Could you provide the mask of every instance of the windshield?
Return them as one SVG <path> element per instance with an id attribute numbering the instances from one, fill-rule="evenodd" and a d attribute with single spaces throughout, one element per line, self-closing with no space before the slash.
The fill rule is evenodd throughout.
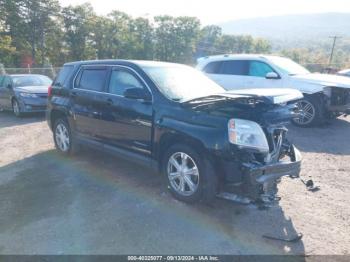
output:
<path id="1" fill-rule="evenodd" d="M 157 66 L 148 65 L 146 66 L 141 66 L 144 70 L 156 84 L 160 91 L 169 99 L 182 102 L 185 101 L 200 97 L 204 97 L 210 95 L 225 92 L 225 90 L 200 72 L 188 66 L 176 65 Z"/>
<path id="2" fill-rule="evenodd" d="M 34 86 L 47 86 L 51 85 L 52 81 L 51 79 L 46 76 L 38 75 L 25 75 L 21 76 L 14 76 L 12 77 L 13 81 L 15 87 Z"/>
<path id="3" fill-rule="evenodd" d="M 281 57 L 272 57 L 274 58 L 269 58 L 276 67 L 281 71 L 286 74 L 293 75 L 305 74 L 309 74 L 310 73 L 307 69 L 300 65 L 290 59 Z"/>

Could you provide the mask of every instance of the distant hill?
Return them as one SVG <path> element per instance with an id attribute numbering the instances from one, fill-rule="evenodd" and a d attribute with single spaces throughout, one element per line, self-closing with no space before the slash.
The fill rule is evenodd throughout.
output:
<path id="1" fill-rule="evenodd" d="M 231 34 L 247 34 L 258 37 L 263 37 L 280 43 L 280 41 L 291 44 L 300 41 L 309 41 L 307 40 L 318 41 L 329 40 L 328 36 L 335 35 L 339 35 L 345 37 L 350 37 L 350 13 L 324 13 L 322 14 L 292 15 L 279 16 L 260 18 L 236 20 L 226 22 L 218 25 L 222 27 L 224 33 Z"/>

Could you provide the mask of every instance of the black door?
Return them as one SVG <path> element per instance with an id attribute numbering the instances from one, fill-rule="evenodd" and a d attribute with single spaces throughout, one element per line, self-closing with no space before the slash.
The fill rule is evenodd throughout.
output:
<path id="1" fill-rule="evenodd" d="M 105 93 L 109 67 L 103 66 L 83 66 L 77 76 L 74 84 L 74 88 L 72 89 L 70 94 L 71 98 L 71 105 L 75 128 L 78 135 L 90 138 L 97 139 L 99 133 L 101 133 L 101 127 L 100 123 L 101 119 L 101 114 L 105 101 Z"/>
<path id="2" fill-rule="evenodd" d="M 101 126 L 104 132 L 100 134 L 105 143 L 114 146 L 120 147 L 148 155 L 151 153 L 152 112 L 151 94 L 142 80 L 133 70 L 125 67 L 117 66 L 112 68 L 110 75 L 110 80 L 108 84 L 107 91 L 109 93 L 106 98 L 106 102 L 101 115 Z M 140 99 L 132 99 L 124 97 L 124 92 L 128 89 L 136 89 L 134 88 L 144 90 L 150 98 L 146 100 Z"/>

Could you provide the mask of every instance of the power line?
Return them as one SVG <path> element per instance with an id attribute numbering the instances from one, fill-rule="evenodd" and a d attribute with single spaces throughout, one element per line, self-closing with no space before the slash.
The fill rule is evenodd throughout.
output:
<path id="1" fill-rule="evenodd" d="M 337 38 L 338 39 L 342 37 L 336 36 L 330 36 L 330 38 L 333 38 L 333 43 L 331 52 L 329 62 L 329 67 L 331 66 L 333 58 L 334 51 Z"/>

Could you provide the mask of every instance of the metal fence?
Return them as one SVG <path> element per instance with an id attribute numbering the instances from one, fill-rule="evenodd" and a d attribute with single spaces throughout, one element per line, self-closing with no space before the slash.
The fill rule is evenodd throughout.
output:
<path id="1" fill-rule="evenodd" d="M 53 67 L 33 68 L 29 68 L 31 67 L 25 68 L 8 68 L 2 67 L 0 64 L 0 74 L 36 74 L 45 75 L 51 78 L 52 79 L 54 79 L 58 73 L 60 69 L 60 67 Z"/>

